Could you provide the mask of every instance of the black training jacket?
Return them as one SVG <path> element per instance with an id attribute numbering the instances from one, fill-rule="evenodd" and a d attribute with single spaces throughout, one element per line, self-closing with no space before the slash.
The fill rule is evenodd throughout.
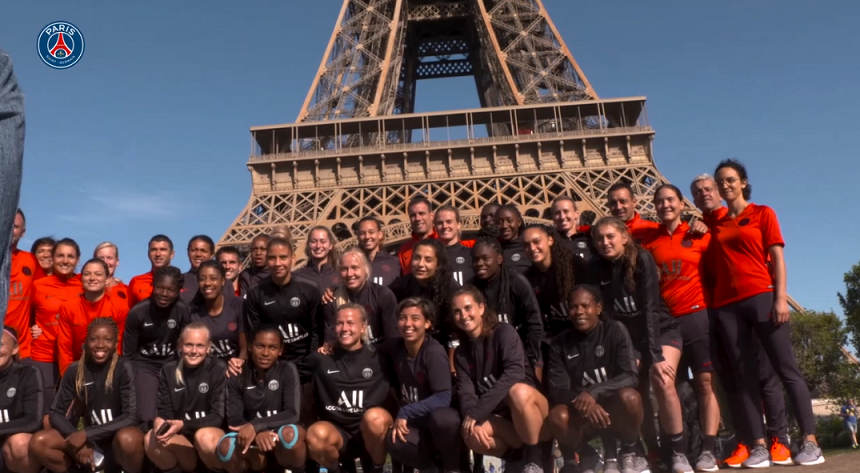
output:
<path id="1" fill-rule="evenodd" d="M 273 366 L 261 373 L 253 367 L 252 361 L 246 364 L 241 375 L 229 378 L 227 382 L 227 412 L 228 426 L 239 427 L 250 422 L 257 432 L 268 430 L 275 430 L 285 425 L 298 424 L 301 401 L 301 384 L 297 369 L 293 363 L 283 360 L 277 360 Z"/>
<path id="2" fill-rule="evenodd" d="M 40 370 L 32 366 L 13 361 L 8 368 L 0 373 L 0 437 L 5 438 L 18 433 L 34 433 L 42 428 L 42 418 L 45 413 L 45 409 L 43 397 L 44 385 Z"/>
<path id="3" fill-rule="evenodd" d="M 185 423 L 180 433 L 190 438 L 198 430 L 205 427 L 213 427 L 222 428 L 224 423 L 226 396 L 225 390 L 226 378 L 226 363 L 208 355 L 202 363 L 195 367 L 182 366 L 182 383 L 177 382 L 176 370 L 180 360 L 166 363 L 160 374 L 159 385 L 159 397 L 157 407 L 157 416 L 167 420 L 181 420 Z"/>

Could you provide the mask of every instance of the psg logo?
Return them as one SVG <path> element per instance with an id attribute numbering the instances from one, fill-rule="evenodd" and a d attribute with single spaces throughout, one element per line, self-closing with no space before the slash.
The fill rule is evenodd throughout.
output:
<path id="1" fill-rule="evenodd" d="M 456 263 L 459 264 L 464 264 L 465 262 L 465 258 L 461 256 L 456 258 Z"/>
<path id="2" fill-rule="evenodd" d="M 268 383 L 268 388 L 273 391 L 277 390 L 279 387 L 279 383 L 277 380 L 273 380 Z"/>
<path id="3" fill-rule="evenodd" d="M 199 385 L 199 392 L 204 394 L 208 392 L 209 388 L 209 386 L 208 384 L 204 382 Z"/>
<path id="4" fill-rule="evenodd" d="M 518 262 L 521 258 L 520 254 L 518 253 L 516 253 L 511 256 L 511 260 L 514 262 Z"/>
<path id="5" fill-rule="evenodd" d="M 373 375 L 373 371 L 369 368 L 365 368 L 364 370 L 363 368 L 362 374 L 364 378 L 369 378 Z"/>
<path id="6" fill-rule="evenodd" d="M 693 243 L 692 240 L 688 239 L 684 239 L 681 241 L 681 245 L 684 247 L 688 248 L 692 247 Z"/>
<path id="7" fill-rule="evenodd" d="M 85 47 L 85 40 L 80 30 L 74 25 L 65 21 L 56 21 L 43 28 L 37 40 L 37 52 L 44 63 L 53 69 L 67 69 L 78 63 L 84 53 Z"/>
<path id="8" fill-rule="evenodd" d="M 300 304 L 300 299 L 297 297 L 292 297 L 290 301 L 290 305 L 293 307 L 298 307 Z"/>
<path id="9" fill-rule="evenodd" d="M 598 345 L 595 350 L 595 356 L 597 357 L 601 357 L 603 356 L 605 352 L 603 347 L 599 345 Z"/>
<path id="10" fill-rule="evenodd" d="M 7 397 L 14 397 L 16 393 L 16 388 L 12 387 L 8 389 L 7 393 Z"/>
<path id="11" fill-rule="evenodd" d="M 167 324 L 170 329 L 172 329 L 176 327 L 176 321 L 172 319 L 171 319 L 167 321 Z"/>

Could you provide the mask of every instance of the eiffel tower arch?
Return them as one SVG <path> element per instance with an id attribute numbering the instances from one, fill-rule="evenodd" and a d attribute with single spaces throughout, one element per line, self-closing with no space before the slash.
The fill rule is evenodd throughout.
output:
<path id="1" fill-rule="evenodd" d="M 556 197 L 567 193 L 580 201 L 583 209 L 604 215 L 607 189 L 614 183 L 628 182 L 640 198 L 638 211 L 646 216 L 654 214 L 649 194 L 666 181 L 654 164 L 652 141 L 655 134 L 647 119 L 644 97 L 600 100 L 559 34 L 541 0 L 344 0 L 332 35 L 295 124 L 252 127 L 252 150 L 248 165 L 253 185 L 249 202 L 218 243 L 247 249 L 253 237 L 289 224 L 297 244 L 298 265 L 303 263 L 306 234 L 315 225 L 331 226 L 343 246 L 354 242 L 353 223 L 370 214 L 386 223 L 387 243 L 393 246 L 411 235 L 405 205 L 415 195 L 425 195 L 436 205 L 452 204 L 462 210 L 465 231 L 477 229 L 480 209 L 489 202 L 518 205 L 528 221 L 546 218 L 548 205 Z M 473 76 L 482 108 L 446 112 L 414 113 L 416 85 L 422 79 Z"/>

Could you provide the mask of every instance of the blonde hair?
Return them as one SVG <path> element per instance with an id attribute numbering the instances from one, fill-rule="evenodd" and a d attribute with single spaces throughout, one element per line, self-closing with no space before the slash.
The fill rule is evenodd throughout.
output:
<path id="1" fill-rule="evenodd" d="M 358 258 L 360 264 L 364 267 L 366 274 L 365 284 L 367 284 L 371 281 L 372 265 L 367 256 L 360 248 L 353 246 L 342 253 L 337 261 L 336 269 L 339 273 L 344 266 L 343 261 L 345 257 L 352 255 Z M 342 280 L 337 287 L 334 293 L 336 307 L 339 307 L 350 302 L 348 291 Z"/>
<path id="2" fill-rule="evenodd" d="M 268 236 L 271 238 L 280 238 L 288 241 L 292 244 L 293 241 L 292 234 L 290 227 L 286 225 L 279 225 L 281 226 L 274 227 L 272 231 Z"/>
<path id="3" fill-rule="evenodd" d="M 619 233 L 627 238 L 627 243 L 625 243 L 623 253 L 620 258 L 626 266 L 626 270 L 624 280 L 627 290 L 631 292 L 635 291 L 636 284 L 635 281 L 635 273 L 637 268 L 638 256 L 638 248 L 625 222 L 615 217 L 608 216 L 600 219 L 591 227 L 591 235 L 593 239 L 597 238 L 600 228 L 610 226 L 616 229 Z"/>
<path id="4" fill-rule="evenodd" d="M 203 322 L 192 322 L 184 327 L 181 332 L 179 337 L 180 343 L 180 348 L 183 339 L 188 332 L 200 330 L 206 333 L 207 342 L 211 341 L 211 334 L 208 327 Z M 180 353 L 178 364 L 177 362 L 175 373 L 175 378 L 177 386 L 184 386 L 185 384 L 182 372 L 184 364 L 184 360 Z M 208 349 L 207 352 L 204 356 L 208 356 Z"/>
<path id="5" fill-rule="evenodd" d="M 84 402 L 85 406 L 88 401 L 87 392 L 85 388 L 85 364 L 88 354 L 88 350 L 85 343 L 77 369 L 75 379 L 75 387 L 76 397 Z M 88 326 L 87 333 L 88 337 L 95 328 L 105 326 L 113 330 L 115 341 L 118 341 L 119 330 L 117 324 L 112 318 L 106 317 L 100 317 L 92 320 Z M 119 356 L 115 347 L 112 354 L 105 382 L 105 388 L 106 392 L 110 392 L 113 387 L 113 379 L 116 366 L 118 362 Z"/>
<path id="6" fill-rule="evenodd" d="M 101 243 L 97 245 L 93 252 L 93 258 L 98 258 L 97 253 L 101 250 L 107 248 L 112 248 L 115 252 L 117 260 L 119 257 L 119 251 L 117 245 L 111 242 L 106 242 Z"/>
<path id="7" fill-rule="evenodd" d="M 335 311 L 335 319 L 337 319 L 337 315 L 341 312 L 347 310 L 353 310 L 359 313 L 362 322 L 367 328 L 368 324 L 368 315 L 366 309 L 360 304 L 352 302 L 348 302 L 339 306 Z M 370 337 L 366 329 L 361 336 L 362 345 L 372 348 Z"/>
<path id="8" fill-rule="evenodd" d="M 337 240 L 331 230 L 325 226 L 314 226 L 309 231 L 307 235 L 307 240 L 309 240 L 313 232 L 320 230 L 325 232 L 331 244 L 331 249 L 327 256 L 327 263 L 333 266 L 337 265 L 340 258 L 339 252 L 336 247 Z M 309 243 L 305 245 L 305 255 L 308 259 L 308 264 L 312 260 L 312 256 Z"/>

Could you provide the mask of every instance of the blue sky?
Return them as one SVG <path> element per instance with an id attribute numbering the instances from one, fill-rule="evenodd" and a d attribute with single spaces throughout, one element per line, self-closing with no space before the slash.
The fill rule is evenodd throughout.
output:
<path id="1" fill-rule="evenodd" d="M 88 255 L 99 241 L 112 240 L 122 249 L 118 275 L 125 280 L 148 269 L 146 242 L 155 233 L 167 233 L 179 246 L 174 262 L 184 270 L 189 266 L 183 249 L 190 235 L 204 232 L 217 241 L 245 205 L 250 194 L 250 175 L 245 165 L 250 151 L 249 127 L 294 121 L 317 69 L 341 6 L 341 0 L 81 2 L 6 0 L 0 18 L 0 46 L 12 56 L 27 102 L 27 141 L 21 205 L 29 217 L 24 246 L 43 235 L 75 238 Z M 778 213 L 786 241 L 790 293 L 809 309 L 841 311 L 835 293 L 843 289 L 842 274 L 860 259 L 856 205 L 850 200 L 860 168 L 856 136 L 860 125 L 855 18 L 860 18 L 860 2 L 828 2 L 826 7 L 807 0 L 613 2 L 543 0 L 566 42 L 601 98 L 647 95 L 649 119 L 656 130 L 655 152 L 658 169 L 683 189 L 697 173 L 712 172 L 719 159 L 736 156 L 750 168 L 754 202 L 772 206 Z M 85 57 L 70 70 L 52 70 L 36 54 L 35 42 L 42 27 L 58 19 L 72 22 L 82 30 L 87 42 Z M 419 83 L 417 111 L 457 109 L 479 106 L 472 80 L 465 78 Z"/>

